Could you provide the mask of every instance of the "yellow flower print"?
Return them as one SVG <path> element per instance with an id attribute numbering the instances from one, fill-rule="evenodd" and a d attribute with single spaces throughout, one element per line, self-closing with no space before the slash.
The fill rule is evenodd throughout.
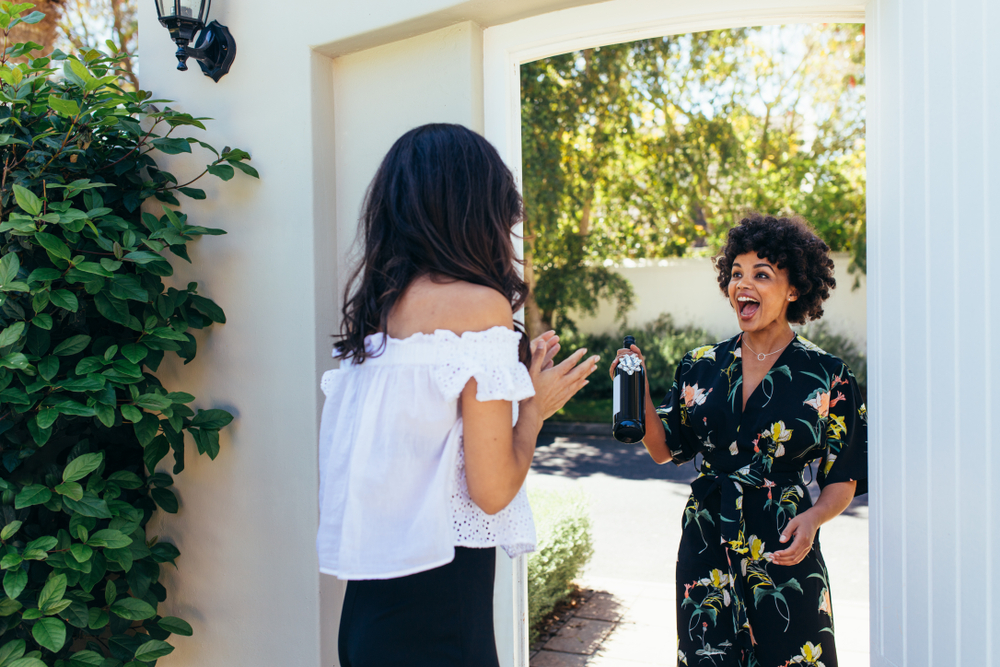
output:
<path id="1" fill-rule="evenodd" d="M 707 397 L 705 390 L 698 387 L 697 383 L 693 385 L 684 384 L 682 388 L 682 394 L 684 399 L 685 407 L 689 409 L 696 405 L 703 405 Z"/>
<path id="2" fill-rule="evenodd" d="M 729 548 L 733 552 L 741 554 L 745 554 L 748 550 L 742 530 L 736 539 L 728 542 Z M 721 543 L 726 545 L 726 540 L 722 537 Z"/>
<path id="3" fill-rule="evenodd" d="M 716 588 L 722 588 L 730 584 L 730 577 L 728 573 L 724 573 L 719 569 L 714 569 L 710 572 L 711 584 Z"/>
<path id="4" fill-rule="evenodd" d="M 823 474 L 826 475 L 830 472 L 837 458 L 837 455 L 831 453 L 827 457 L 826 461 L 823 468 Z"/>
<path id="5" fill-rule="evenodd" d="M 691 351 L 692 360 L 696 362 L 702 359 L 706 359 L 714 361 L 716 360 L 716 346 L 710 345 L 705 345 Z"/>
<path id="6" fill-rule="evenodd" d="M 790 662 L 791 664 L 822 665 L 819 661 L 819 657 L 822 655 L 822 647 L 811 642 L 807 642 L 803 645 L 801 654 L 793 658 Z"/>
<path id="7" fill-rule="evenodd" d="M 772 439 L 775 443 L 781 443 L 786 442 L 792 438 L 793 430 L 786 427 L 783 421 L 779 421 L 771 426 L 769 434 Z"/>
<path id="8" fill-rule="evenodd" d="M 846 431 L 845 416 L 831 415 L 829 424 L 827 430 L 829 436 L 835 439 L 839 439 Z"/>
<path id="9" fill-rule="evenodd" d="M 749 541 L 749 545 L 751 560 L 758 561 L 762 559 L 770 562 L 773 554 L 770 552 L 765 552 L 765 543 L 760 538 L 755 535 L 751 535 Z"/>
<path id="10" fill-rule="evenodd" d="M 684 665 L 688 665 L 688 662 L 686 656 L 682 650 L 678 649 L 677 654 L 679 663 Z"/>

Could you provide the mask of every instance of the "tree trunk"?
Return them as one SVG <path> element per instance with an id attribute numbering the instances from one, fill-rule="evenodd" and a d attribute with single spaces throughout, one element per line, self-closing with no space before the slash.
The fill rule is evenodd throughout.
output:
<path id="1" fill-rule="evenodd" d="M 525 304 L 525 325 L 529 338 L 534 338 L 547 330 L 540 310 L 534 297 L 534 278 L 532 254 L 526 243 L 524 262 L 524 277 L 529 287 L 529 293 L 528 298 Z"/>

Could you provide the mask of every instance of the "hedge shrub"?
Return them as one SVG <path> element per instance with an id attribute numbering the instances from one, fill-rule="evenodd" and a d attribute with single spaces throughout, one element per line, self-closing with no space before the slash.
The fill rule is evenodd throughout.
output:
<path id="1" fill-rule="evenodd" d="M 669 314 L 664 313 L 653 321 L 641 327 L 624 327 L 619 333 L 589 335 L 570 332 L 560 332 L 562 348 L 557 362 L 579 347 L 586 347 L 589 353 L 600 355 L 603 360 L 612 360 L 627 334 L 633 335 L 646 358 L 648 367 L 654 369 L 654 374 L 649 377 L 650 389 L 654 402 L 658 403 L 670 389 L 677 366 L 687 352 L 702 345 L 716 343 L 718 339 L 705 330 L 694 326 L 678 326 Z M 610 422 L 613 417 L 610 413 L 613 390 L 612 381 L 606 371 L 596 373 L 589 378 L 590 382 L 552 419 L 558 421 Z M 840 358 L 852 369 L 865 396 L 867 391 L 867 360 L 864 352 L 848 337 L 832 332 L 825 322 L 809 324 L 800 330 L 802 335 L 829 353 Z"/>
<path id="2" fill-rule="evenodd" d="M 219 433 L 234 417 L 222 409 L 194 409 L 192 394 L 165 388 L 153 374 L 168 353 L 191 362 L 198 347 L 193 332 L 226 320 L 222 308 L 198 292 L 197 283 L 166 285 L 163 279 L 174 274 L 169 255 L 189 262 L 187 246 L 201 236 L 225 233 L 195 224 L 177 208 L 180 196 L 203 200 L 207 194 L 156 165 L 155 154 L 190 154 L 196 145 L 212 154 L 202 173 L 229 181 L 238 170 L 256 177 L 244 150 L 217 150 L 196 139 L 171 136 L 178 129 L 205 128 L 200 119 L 164 107 L 147 92 L 123 90 L 115 45 L 108 43 L 112 56 L 91 50 L 78 58 L 57 52 L 48 57 L 34 57 L 38 44 L 9 44 L 10 28 L 42 19 L 33 4 L 0 3 L 0 263 L 0 569 L 0 667 L 147 667 L 171 652 L 170 634 L 191 635 L 189 623 L 157 612 L 167 593 L 159 581 L 162 564 L 173 564 L 180 551 L 145 530 L 155 511 L 178 512 L 172 474 L 153 471 L 171 451 L 174 475 L 184 470 L 186 437 L 213 460 L 219 453 Z"/>
<path id="3" fill-rule="evenodd" d="M 647 361 L 648 367 L 655 369 L 655 375 L 649 376 L 650 388 L 654 402 L 659 402 L 670 388 L 676 367 L 687 351 L 716 340 L 706 331 L 692 326 L 677 326 L 669 314 L 662 314 L 655 320 L 641 327 L 624 327 L 619 333 L 590 335 L 560 331 L 561 352 L 557 357 L 557 362 L 576 349 L 586 347 L 589 354 L 599 354 L 603 360 L 612 360 L 622 344 L 624 336 L 630 334 L 634 336 Z M 589 376 L 590 383 L 576 394 L 559 413 L 553 417 L 553 421 L 607 422 L 610 430 L 613 386 L 602 360 L 602 371 Z"/>
<path id="4" fill-rule="evenodd" d="M 537 532 L 537 548 L 528 558 L 528 595 L 530 638 L 532 642 L 538 637 L 538 625 L 572 590 L 571 583 L 582 571 L 593 555 L 589 502 L 583 491 L 530 490 L 529 497 Z"/>

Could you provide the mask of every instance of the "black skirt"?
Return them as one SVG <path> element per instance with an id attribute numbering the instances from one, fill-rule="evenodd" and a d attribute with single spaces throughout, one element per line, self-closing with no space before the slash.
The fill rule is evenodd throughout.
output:
<path id="1" fill-rule="evenodd" d="M 395 579 L 349 581 L 340 624 L 338 647 L 341 667 L 498 667 L 493 624 L 493 595 L 496 552 L 494 548 L 479 549 L 456 547 L 453 562 L 431 570 Z"/>

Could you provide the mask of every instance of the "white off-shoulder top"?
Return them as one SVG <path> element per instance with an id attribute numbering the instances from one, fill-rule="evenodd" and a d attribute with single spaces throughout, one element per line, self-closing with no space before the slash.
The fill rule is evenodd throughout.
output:
<path id="1" fill-rule="evenodd" d="M 476 378 L 478 401 L 505 400 L 513 402 L 513 424 L 517 421 L 517 402 L 535 394 L 530 375 L 518 358 L 519 333 L 498 325 L 488 330 L 459 335 L 447 330 L 397 339 L 374 333 L 365 340 L 369 350 L 378 350 L 385 340 L 383 353 L 358 365 L 343 360 L 339 369 L 325 372 L 321 385 L 326 396 L 320 431 L 319 456 L 320 477 L 319 496 L 320 518 L 317 540 L 320 571 L 345 579 L 381 579 L 399 577 L 435 568 L 453 560 L 455 546 L 478 547 L 502 546 L 511 557 L 535 550 L 535 529 L 524 485 L 506 508 L 494 515 L 485 514 L 470 498 L 465 475 L 459 396 L 470 378 Z"/>

